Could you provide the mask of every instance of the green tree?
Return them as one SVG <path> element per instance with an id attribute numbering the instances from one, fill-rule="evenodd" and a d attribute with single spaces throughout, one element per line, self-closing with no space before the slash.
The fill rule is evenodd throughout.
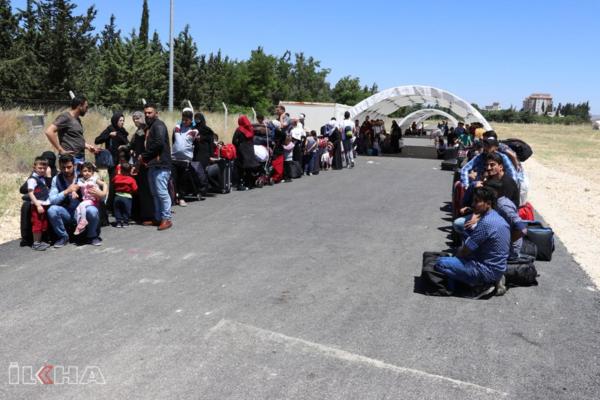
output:
<path id="1" fill-rule="evenodd" d="M 140 42 L 143 46 L 147 46 L 149 37 L 149 10 L 147 0 L 144 0 L 142 14 L 139 31 L 139 38 L 138 36 Z"/>
<path id="2" fill-rule="evenodd" d="M 175 104 L 179 104 L 185 100 L 190 100 L 195 103 L 198 99 L 197 92 L 198 66 L 198 58 L 196 45 L 189 32 L 189 25 L 186 25 L 183 30 L 174 41 L 174 92 Z"/>
<path id="3" fill-rule="evenodd" d="M 354 78 L 350 76 L 345 76 L 338 81 L 332 90 L 332 94 L 333 100 L 337 103 L 351 105 L 355 105 L 369 96 L 368 88 L 361 88 L 360 79 L 356 77 Z"/>

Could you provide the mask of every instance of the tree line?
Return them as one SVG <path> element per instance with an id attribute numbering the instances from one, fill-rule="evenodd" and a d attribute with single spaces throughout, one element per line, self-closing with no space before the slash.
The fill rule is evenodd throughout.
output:
<path id="1" fill-rule="evenodd" d="M 512 106 L 507 109 L 491 111 L 482 110 L 475 104 L 471 104 L 477 108 L 485 119 L 491 122 L 522 123 L 564 124 L 567 125 L 573 124 L 588 123 L 591 121 L 589 102 L 583 102 L 578 104 L 570 103 L 563 105 L 559 103 L 555 110 L 546 110 L 545 114 L 539 115 L 531 111 L 517 110 Z M 551 112 L 554 112 L 554 116 L 547 115 Z"/>
<path id="2" fill-rule="evenodd" d="M 164 45 L 157 31 L 150 35 L 148 2 L 143 0 L 139 29 L 124 34 L 118 27 L 116 17 L 112 15 L 99 34 L 95 32 L 96 7 L 90 7 L 82 14 L 76 14 L 76 4 L 69 0 L 28 0 L 24 9 L 12 10 L 10 0 L 0 0 L 0 85 L 2 89 L 3 105 L 63 105 L 68 102 L 68 90 L 86 95 L 93 104 L 113 108 L 130 109 L 140 107 L 142 97 L 164 106 L 168 100 L 168 46 Z M 353 105 L 378 91 L 376 83 L 369 87 L 361 84 L 359 78 L 348 76 L 341 78 L 332 88 L 327 79 L 331 71 L 314 58 L 303 53 L 286 52 L 282 55 L 267 54 L 262 47 L 252 50 L 248 60 L 234 60 L 220 52 L 201 55 L 187 25 L 174 39 L 174 104 L 179 107 L 188 100 L 196 107 L 209 110 L 221 109 L 221 101 L 238 108 L 254 107 L 258 112 L 268 112 L 281 100 L 335 102 Z"/>

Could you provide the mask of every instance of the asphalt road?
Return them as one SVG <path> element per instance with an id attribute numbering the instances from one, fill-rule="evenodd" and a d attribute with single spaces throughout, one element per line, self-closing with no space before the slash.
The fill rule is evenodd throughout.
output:
<path id="1" fill-rule="evenodd" d="M 420 272 L 422 251 L 446 249 L 446 214 L 440 209 L 449 198 L 451 173 L 439 170 L 439 161 L 421 159 L 360 157 L 354 170 L 334 171 L 267 188 L 220 196 L 176 210 L 173 229 L 160 233 L 151 228 L 105 229 L 101 248 L 71 246 L 38 254 L 13 242 L 0 247 L 0 399 L 477 399 L 599 399 L 600 387 L 600 294 L 558 241 L 553 262 L 536 264 L 541 274 L 538 287 L 510 289 L 506 295 L 485 301 L 428 297 L 413 292 L 414 279 Z M 41 377 L 53 379 L 55 385 L 36 384 L 30 375 L 46 364 L 54 367 Z"/>

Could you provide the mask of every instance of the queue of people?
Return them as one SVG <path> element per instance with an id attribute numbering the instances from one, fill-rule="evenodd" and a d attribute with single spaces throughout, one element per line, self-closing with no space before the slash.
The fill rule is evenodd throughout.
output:
<path id="1" fill-rule="evenodd" d="M 516 153 L 507 145 L 499 143 L 497 135 L 494 131 L 485 131 L 477 141 L 480 146 L 473 146 L 469 155 L 470 159 L 457 173 L 453 193 L 454 213 L 457 218 L 453 221 L 453 228 L 459 238 L 460 243 L 455 256 L 439 257 L 434 269 L 448 278 L 448 292 L 455 293 L 459 284 L 470 289 L 470 295 L 474 298 L 481 298 L 492 295 L 502 295 L 506 292 L 505 277 L 509 260 L 516 260 L 520 257 L 523 238 L 527 233 L 527 221 L 523 219 L 520 209 L 526 203 L 527 193 L 527 183 L 523 166 Z"/>
<path id="2" fill-rule="evenodd" d="M 290 117 L 283 106 L 276 107 L 276 118 L 270 121 L 259 115 L 254 125 L 245 115 L 240 116 L 231 144 L 224 144 L 207 124 L 204 114 L 185 108 L 170 137 L 166 124 L 160 119 L 155 104 L 145 104 L 143 111 L 135 111 L 131 117 L 136 129 L 131 137 L 124 127 L 125 115 L 115 112 L 108 127 L 97 136 L 93 145 L 85 141 L 82 120 L 88 109 L 88 101 L 84 96 L 72 98 L 71 108 L 57 117 L 46 130 L 46 136 L 58 154 L 46 152 L 34 160 L 32 173 L 20 189 L 24 200 L 21 216 L 22 243 L 30 242 L 32 249 L 42 251 L 51 246 L 61 249 L 71 241 L 98 246 L 102 244 L 100 234 L 101 226 L 107 226 L 109 212 L 114 216 L 113 227 L 126 228 L 131 221 L 163 231 L 173 227 L 172 210 L 173 205 L 187 206 L 186 197 L 192 196 L 204 201 L 208 192 L 228 193 L 232 185 L 241 191 L 319 174 L 323 170 L 355 167 L 355 145 L 358 129 L 348 113 L 340 124 L 333 119 L 319 131 L 306 132 L 303 127 L 305 116 Z M 86 158 L 86 151 L 94 155 L 95 164 Z M 99 168 L 108 176 L 100 177 Z"/>

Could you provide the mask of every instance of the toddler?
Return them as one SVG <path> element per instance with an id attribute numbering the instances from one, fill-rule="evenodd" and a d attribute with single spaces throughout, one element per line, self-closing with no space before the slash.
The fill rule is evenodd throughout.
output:
<path id="1" fill-rule="evenodd" d="M 81 201 L 76 210 L 75 215 L 77 225 L 74 234 L 77 235 L 84 231 L 88 223 L 86 215 L 86 209 L 90 206 L 98 207 L 99 203 L 98 198 L 91 193 L 91 189 L 100 190 L 98 185 L 104 185 L 104 182 L 95 175 L 96 167 L 90 162 L 85 162 L 81 168 L 81 176 L 77 181 L 77 185 L 79 186 L 81 195 Z M 76 197 L 77 193 L 73 193 L 74 197 Z"/>

